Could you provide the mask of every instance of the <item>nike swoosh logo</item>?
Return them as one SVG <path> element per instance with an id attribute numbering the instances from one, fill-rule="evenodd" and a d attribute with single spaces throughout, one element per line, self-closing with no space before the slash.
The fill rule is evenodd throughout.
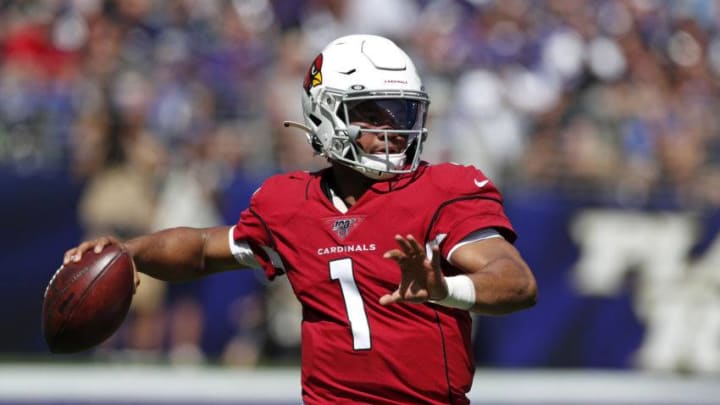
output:
<path id="1" fill-rule="evenodd" d="M 489 181 L 488 179 L 481 181 L 476 180 L 478 179 L 474 179 L 474 182 L 477 187 L 480 188 L 484 187 Z"/>

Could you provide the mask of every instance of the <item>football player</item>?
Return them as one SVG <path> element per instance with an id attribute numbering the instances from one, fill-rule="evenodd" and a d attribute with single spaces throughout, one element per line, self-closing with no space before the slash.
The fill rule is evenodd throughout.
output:
<path id="1" fill-rule="evenodd" d="M 425 123 L 429 99 L 408 55 L 391 41 L 378 36 L 354 35 L 334 40 L 316 57 L 307 73 L 301 92 L 304 123 L 285 122 L 303 131 L 315 152 L 327 158 L 330 167 L 313 173 L 300 171 L 271 177 L 258 189 L 234 226 L 203 229 L 175 228 L 124 241 L 109 236 L 82 243 L 66 252 L 64 262 L 76 260 L 88 249 L 100 250 L 110 243 L 123 243 L 133 256 L 136 270 L 162 280 L 187 280 L 241 267 L 263 269 L 270 280 L 281 275 L 287 276 L 302 307 L 302 399 L 305 404 L 340 403 L 403 404 L 466 404 L 473 377 L 470 312 L 498 315 L 534 306 L 538 290 L 532 272 L 512 243 L 517 237 L 503 209 L 501 194 L 489 179 L 475 167 L 452 164 L 432 165 L 421 160 L 422 146 L 428 135 Z"/>

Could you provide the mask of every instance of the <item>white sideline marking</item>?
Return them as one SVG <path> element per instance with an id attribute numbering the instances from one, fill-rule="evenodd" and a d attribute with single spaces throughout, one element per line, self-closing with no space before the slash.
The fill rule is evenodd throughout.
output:
<path id="1" fill-rule="evenodd" d="M 31 403 L 35 401 L 86 403 L 109 401 L 171 404 L 186 402 L 221 404 L 242 401 L 285 403 L 300 404 L 300 369 L 288 368 L 233 369 L 228 368 L 119 365 L 61 365 L 0 363 L 0 401 L 8 403 Z M 673 405 L 706 405 L 717 404 L 720 397 L 720 385 L 716 376 L 695 377 L 666 374 L 660 375 L 629 371 L 616 371 L 496 370 L 480 369 L 476 374 L 470 397 L 473 404 L 499 404 L 608 405 L 619 404 L 648 405 L 652 404 Z"/>

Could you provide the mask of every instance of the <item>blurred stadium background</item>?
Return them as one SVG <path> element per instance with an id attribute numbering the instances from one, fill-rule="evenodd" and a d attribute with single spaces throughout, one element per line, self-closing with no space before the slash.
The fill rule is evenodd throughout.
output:
<path id="1" fill-rule="evenodd" d="M 475 353 L 479 368 L 472 395 L 475 404 L 720 404 L 720 113 L 720 2 L 708 0 L 501 0 L 234 0 L 220 1 L 88 0 L 0 1 L 0 241 L 0 298 L 0 404 L 147 403 L 298 403 L 299 312 L 285 280 L 268 284 L 254 272 L 232 272 L 189 284 L 167 284 L 144 279 L 127 322 L 112 339 L 92 353 L 51 357 L 44 346 L 39 325 L 43 290 L 65 250 L 85 238 L 105 232 L 127 237 L 174 225 L 206 226 L 234 222 L 252 192 L 267 175 L 283 170 L 319 168 L 324 162 L 312 156 L 303 136 L 282 127 L 282 119 L 301 120 L 298 96 L 302 77 L 314 55 L 332 38 L 349 33 L 374 33 L 391 37 L 415 59 L 432 99 L 427 161 L 449 160 L 482 167 L 505 193 L 507 210 L 520 235 L 518 245 L 537 275 L 541 293 L 537 308 L 502 318 L 476 318 Z"/>

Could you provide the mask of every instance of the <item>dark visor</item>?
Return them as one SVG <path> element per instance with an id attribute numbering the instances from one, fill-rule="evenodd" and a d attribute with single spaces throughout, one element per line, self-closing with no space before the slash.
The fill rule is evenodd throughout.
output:
<path id="1" fill-rule="evenodd" d="M 376 127 L 389 126 L 394 129 L 408 130 L 413 129 L 420 129 L 415 126 L 422 128 L 425 111 L 425 102 L 417 100 L 401 99 L 370 99 L 347 102 L 347 107 L 349 123 L 365 123 Z"/>

